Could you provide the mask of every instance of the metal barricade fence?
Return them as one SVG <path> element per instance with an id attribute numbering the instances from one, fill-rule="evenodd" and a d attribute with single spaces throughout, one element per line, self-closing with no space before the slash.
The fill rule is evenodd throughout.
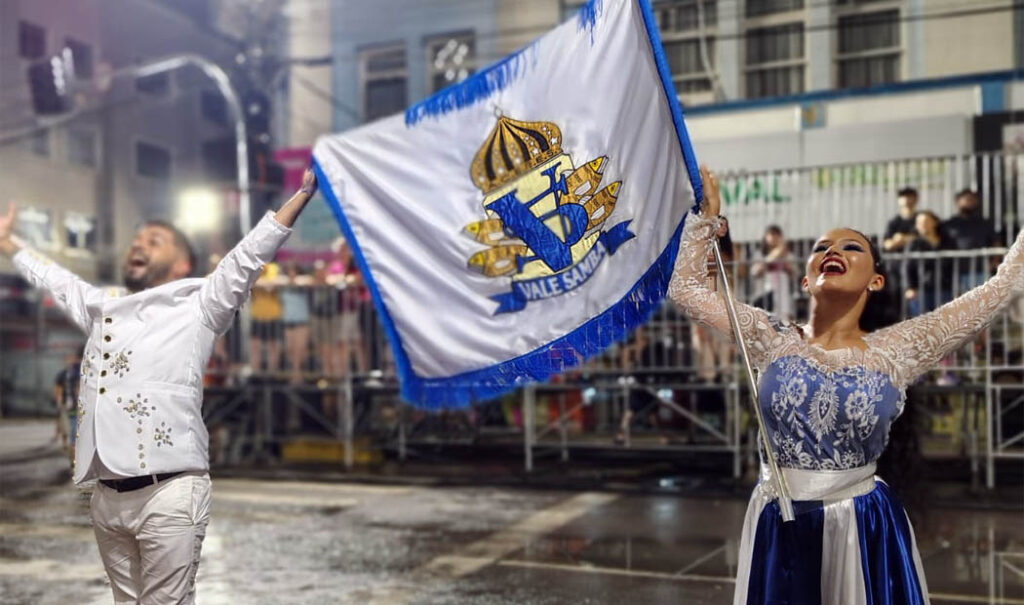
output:
<path id="1" fill-rule="evenodd" d="M 530 468 L 535 451 L 568 459 L 574 450 L 617 450 L 713 453 L 737 475 L 745 461 L 754 459 L 747 440 L 749 407 L 730 341 L 691 323 L 668 303 L 626 341 L 544 385 L 536 385 L 496 401 L 476 403 L 470 410 L 428 414 L 406 408 L 399 400 L 393 359 L 371 302 L 358 284 L 320 283 L 313 279 L 261 284 L 248 304 L 253 318 L 250 351 L 240 351 L 235 329 L 218 342 L 207 373 L 205 412 L 213 441 L 210 453 L 217 463 L 276 457 L 296 439 L 315 438 L 333 444 L 333 455 L 349 465 L 355 462 L 360 439 L 366 448 L 389 448 L 402 455 L 439 443 L 520 448 Z M 980 337 L 949 355 L 926 379 L 935 396 L 929 397 L 930 421 L 926 444 L 932 453 L 965 457 L 988 485 L 995 485 L 995 460 L 1024 457 L 1024 306 L 1016 301 L 990 323 Z M 1006 249 L 991 249 L 885 255 L 904 318 L 946 303 L 989 276 Z M 58 368 L 62 351 L 71 352 L 73 329 L 62 324 L 58 312 L 37 297 L 27 299 L 37 335 L 25 353 Z M 792 278 L 788 291 L 765 293 L 766 275 L 757 275 L 756 262 L 744 257 L 728 265 L 738 298 L 747 303 L 786 297 L 796 317 L 805 317 L 807 301 Z M 917 285 L 917 297 L 909 300 L 904 293 L 910 284 Z M 803 262 L 794 256 L 792 273 L 799 276 Z"/>
<path id="2" fill-rule="evenodd" d="M 537 385 L 494 402 L 481 402 L 468 411 L 431 415 L 407 409 L 399 402 L 393 361 L 370 302 L 361 289 L 324 285 L 281 284 L 253 294 L 252 372 L 243 383 L 255 392 L 247 399 L 259 402 L 262 420 L 242 419 L 254 448 L 312 432 L 349 442 L 362 435 L 404 456 L 414 449 L 443 443 L 481 446 L 501 444 L 511 448 L 521 438 L 527 468 L 532 468 L 534 451 L 554 453 L 567 460 L 571 451 L 613 448 L 637 451 L 718 452 L 727 458 L 734 474 L 740 473 L 744 459 L 753 459 L 747 441 L 749 404 L 730 339 L 694 324 L 667 303 L 626 341 L 544 385 Z M 967 456 L 976 468 L 986 461 L 986 483 L 994 484 L 994 459 L 1024 454 L 1024 438 L 1018 417 L 1024 418 L 1024 309 L 1016 302 L 996 318 L 977 339 L 947 356 L 926 380 L 938 389 L 927 441 L 933 454 Z M 930 311 L 987 279 L 1006 249 L 994 248 L 969 251 L 922 252 L 884 255 L 900 318 Z M 803 263 L 794 256 L 791 269 L 774 267 L 793 274 L 785 291 L 770 289 L 771 275 L 758 272 L 758 262 L 746 258 L 729 263 L 730 278 L 741 301 L 790 309 L 793 319 L 805 317 L 808 300 L 797 286 Z M 918 291 L 913 299 L 905 294 L 911 285 Z"/>
<path id="3" fill-rule="evenodd" d="M 573 448 L 679 449 L 696 452 L 717 451 L 731 457 L 736 474 L 745 455 L 748 405 L 728 343 L 693 325 L 668 304 L 629 340 L 544 385 L 538 385 L 495 402 L 481 402 L 468 411 L 433 416 L 406 409 L 398 400 L 394 361 L 372 304 L 355 272 L 332 276 L 322 266 L 306 275 L 273 276 L 261 282 L 249 303 L 252 322 L 250 343 L 243 352 L 237 328 L 219 342 L 206 379 L 208 394 L 205 409 L 216 434 L 230 432 L 211 451 L 227 460 L 276 454 L 293 436 L 311 433 L 346 442 L 345 462 L 353 462 L 352 440 L 364 436 L 404 454 L 419 443 L 443 441 L 478 444 L 487 441 L 522 445 L 529 466 L 534 448 L 557 451 L 566 459 Z M 801 169 L 761 174 L 724 175 L 726 206 L 735 240 L 736 260 L 729 265 L 737 298 L 794 318 L 805 318 L 807 301 L 797 284 L 815 236 L 836 224 L 851 224 L 870 234 L 880 232 L 885 217 L 895 212 L 895 190 L 909 184 L 921 191 L 921 207 L 951 215 L 954 192 L 972 186 L 980 192 L 984 210 L 1009 243 L 1024 203 L 1024 155 L 982 154 L 977 155 Z M 1024 342 L 1021 307 L 1014 305 L 990 324 L 981 338 L 951 354 L 929 378 L 940 386 L 984 385 L 981 430 L 951 429 L 949 419 L 935 420 L 936 430 L 948 435 L 952 450 L 985 451 L 989 483 L 994 482 L 994 459 L 1024 454 Z M 1004 249 L 885 255 L 891 282 L 899 291 L 902 318 L 940 305 L 991 273 L 991 259 L 1000 257 Z M 756 240 L 766 223 L 779 222 L 791 237 L 790 270 L 778 263 L 759 265 Z M 37 324 L 34 350 L 39 360 L 50 354 L 47 334 L 63 333 L 50 311 L 24 314 Z M 918 285 L 916 297 L 907 298 L 904 288 L 912 283 Z M 50 381 L 38 379 L 41 393 Z"/>

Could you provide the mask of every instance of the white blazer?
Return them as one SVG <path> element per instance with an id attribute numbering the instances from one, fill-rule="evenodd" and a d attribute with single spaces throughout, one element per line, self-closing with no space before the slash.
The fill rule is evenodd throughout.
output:
<path id="1" fill-rule="evenodd" d="M 204 371 L 218 336 L 231 326 L 235 312 L 247 298 L 263 265 L 271 261 L 292 230 L 280 225 L 269 212 L 206 278 L 183 279 L 129 295 L 123 288 L 98 288 L 87 283 L 34 250 L 22 249 L 12 258 L 16 267 L 33 286 L 48 290 L 65 313 L 88 335 L 81 373 L 78 437 L 75 456 L 74 481 L 78 483 L 98 477 L 97 468 L 106 471 L 101 478 L 138 476 L 171 472 L 208 469 L 208 435 L 201 413 Z"/>

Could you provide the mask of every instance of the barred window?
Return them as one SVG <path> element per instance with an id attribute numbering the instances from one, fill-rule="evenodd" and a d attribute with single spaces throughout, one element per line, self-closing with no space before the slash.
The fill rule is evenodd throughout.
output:
<path id="1" fill-rule="evenodd" d="M 841 16 L 838 21 L 838 87 L 843 88 L 868 87 L 898 81 L 900 76 L 901 49 L 899 11 L 895 10 L 881 11 Z"/>
<path id="2" fill-rule="evenodd" d="M 804 0 L 747 0 L 746 5 L 746 17 L 756 17 L 790 11 L 804 9 Z"/>
<path id="3" fill-rule="evenodd" d="M 402 111 L 408 103 L 408 75 L 406 53 L 404 44 L 390 47 L 368 49 L 361 51 L 361 76 L 363 92 L 363 113 L 365 121 L 370 121 Z"/>
<path id="4" fill-rule="evenodd" d="M 805 40 L 804 23 L 793 23 L 772 27 L 762 27 L 746 30 L 746 94 L 748 98 L 756 98 L 797 94 L 805 90 Z"/>

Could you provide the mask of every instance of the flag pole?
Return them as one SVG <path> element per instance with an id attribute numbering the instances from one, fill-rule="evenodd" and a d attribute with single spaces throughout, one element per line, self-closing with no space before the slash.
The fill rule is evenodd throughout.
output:
<path id="1" fill-rule="evenodd" d="M 716 233 L 713 237 L 713 249 L 718 274 L 724 289 L 724 296 L 734 334 L 746 372 L 761 439 L 776 491 L 780 508 L 784 522 L 793 521 L 795 517 L 792 502 L 787 483 L 778 466 L 774 451 L 767 434 L 766 427 L 759 401 L 757 381 L 750 360 L 747 346 L 740 329 L 739 320 L 721 251 L 720 243 Z"/>

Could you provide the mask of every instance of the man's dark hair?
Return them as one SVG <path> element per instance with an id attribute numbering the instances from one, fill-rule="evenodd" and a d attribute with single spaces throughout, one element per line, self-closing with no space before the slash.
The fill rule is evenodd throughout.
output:
<path id="1" fill-rule="evenodd" d="M 916 199 L 920 196 L 919 195 L 917 189 L 910 187 L 905 187 L 900 189 L 897 193 L 897 197 L 912 197 Z"/>
<path id="2" fill-rule="evenodd" d="M 959 199 L 963 197 L 972 197 L 976 199 L 981 200 L 977 192 L 969 188 L 966 188 L 959 191 L 956 195 L 954 199 Z"/>
<path id="3" fill-rule="evenodd" d="M 194 273 L 197 267 L 197 261 L 195 252 L 186 235 L 170 222 L 155 219 L 146 221 L 142 227 L 156 227 L 164 229 L 168 231 L 172 234 L 174 243 L 186 256 L 190 266 L 190 274 Z"/>

